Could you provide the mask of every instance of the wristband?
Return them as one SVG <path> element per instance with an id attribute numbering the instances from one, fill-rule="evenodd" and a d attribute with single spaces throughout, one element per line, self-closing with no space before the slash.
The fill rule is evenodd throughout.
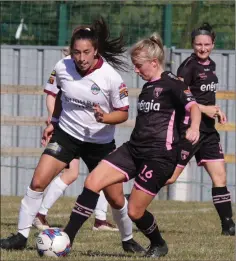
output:
<path id="1" fill-rule="evenodd" d="M 51 123 L 55 123 L 59 122 L 59 119 L 55 117 L 52 117 L 51 119 Z"/>

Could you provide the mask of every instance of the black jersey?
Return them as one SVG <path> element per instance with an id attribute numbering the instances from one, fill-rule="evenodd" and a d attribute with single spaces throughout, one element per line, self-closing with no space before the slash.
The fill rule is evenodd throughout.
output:
<path id="1" fill-rule="evenodd" d="M 216 99 L 216 92 L 218 81 L 218 79 L 215 73 L 216 66 L 214 61 L 209 58 L 209 64 L 207 65 L 200 64 L 195 54 L 191 54 L 191 56 L 186 59 L 179 67 L 177 71 L 177 76 L 183 78 L 185 83 L 188 85 L 193 95 L 198 103 L 204 105 L 215 105 Z M 202 119 L 200 127 L 201 131 L 210 132 L 215 130 L 215 120 L 209 117 L 202 113 Z"/>
<path id="2" fill-rule="evenodd" d="M 138 99 L 138 114 L 136 118 L 136 123 L 129 142 L 130 148 L 136 157 L 143 158 L 154 158 L 161 155 L 167 155 L 169 150 L 170 152 L 178 141 L 178 133 L 175 115 L 176 115 L 176 110 L 181 110 L 185 107 L 187 111 L 191 103 L 196 102 L 193 96 L 186 85 L 170 72 L 163 72 L 160 79 L 150 82 L 145 83 Z"/>

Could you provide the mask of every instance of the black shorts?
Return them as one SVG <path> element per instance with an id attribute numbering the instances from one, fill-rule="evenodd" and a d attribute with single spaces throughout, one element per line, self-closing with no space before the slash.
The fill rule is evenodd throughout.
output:
<path id="1" fill-rule="evenodd" d="M 200 138 L 197 144 L 193 145 L 187 140 L 184 138 L 181 139 L 178 145 L 177 152 L 178 150 L 178 157 L 177 166 L 181 168 L 184 168 L 193 156 L 195 155 L 196 160 L 199 167 L 202 163 L 212 161 L 224 161 L 224 156 L 220 142 L 220 138 L 219 133 L 216 131 L 209 133 L 205 133 L 201 132 L 200 134 Z"/>
<path id="2" fill-rule="evenodd" d="M 98 144 L 81 141 L 73 137 L 58 127 L 57 127 L 43 153 L 51 156 L 59 160 L 68 164 L 74 159 L 82 158 L 85 163 L 90 171 L 94 169 L 102 159 L 116 148 L 114 139 L 112 142 L 105 144 Z"/>
<path id="3" fill-rule="evenodd" d="M 122 172 L 125 176 L 127 181 L 131 179 L 135 178 L 134 184 L 136 188 L 142 190 L 148 194 L 155 196 L 164 185 L 166 182 L 172 175 L 176 165 L 176 152 L 173 152 L 173 157 L 167 157 L 161 156 L 155 159 L 150 159 L 152 160 L 138 158 L 133 155 L 129 148 L 129 143 L 127 142 L 107 156 L 102 161 L 111 165 L 115 168 Z"/>

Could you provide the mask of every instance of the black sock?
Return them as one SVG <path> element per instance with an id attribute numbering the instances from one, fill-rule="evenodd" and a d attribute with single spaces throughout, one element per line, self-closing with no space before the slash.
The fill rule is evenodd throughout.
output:
<path id="1" fill-rule="evenodd" d="M 222 222 L 224 222 L 225 218 L 232 218 L 232 213 L 231 198 L 230 193 L 227 189 L 227 187 L 216 187 L 212 188 L 212 195 L 213 203 L 215 207 Z"/>
<path id="2" fill-rule="evenodd" d="M 155 220 L 153 215 L 149 212 L 146 210 L 141 218 L 137 220 L 133 220 L 137 227 L 150 241 L 152 245 L 160 245 L 160 246 L 164 245 L 165 242 L 161 235 Z"/>
<path id="3" fill-rule="evenodd" d="M 71 214 L 70 217 L 69 223 L 67 225 L 64 230 L 68 235 L 70 239 L 71 245 L 78 231 L 82 226 L 85 221 L 90 217 L 94 210 L 96 206 L 99 196 L 100 195 L 84 187 L 83 191 L 82 191 L 81 195 L 79 195 L 76 202 Z"/>

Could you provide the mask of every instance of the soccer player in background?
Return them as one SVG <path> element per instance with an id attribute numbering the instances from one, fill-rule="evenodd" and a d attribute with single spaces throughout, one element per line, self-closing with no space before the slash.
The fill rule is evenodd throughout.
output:
<path id="1" fill-rule="evenodd" d="M 183 62 L 178 69 L 177 74 L 189 87 L 190 90 L 197 102 L 202 113 L 202 119 L 200 127 L 200 138 L 198 143 L 193 145 L 184 137 L 185 130 L 189 127 L 188 114 L 184 119 L 181 125 L 182 138 L 178 147 L 178 164 L 172 177 L 168 180 L 166 184 L 170 184 L 174 183 L 194 154 L 199 166 L 203 166 L 208 173 L 212 181 L 212 195 L 213 203 L 217 211 L 221 221 L 222 231 L 222 235 L 227 235 L 231 236 L 235 235 L 235 225 L 232 219 L 232 214 L 231 197 L 226 185 L 226 171 L 225 167 L 224 156 L 220 142 L 220 136 L 215 127 L 215 119 L 218 119 L 219 123 L 223 124 L 226 123 L 226 116 L 216 104 L 216 93 L 218 81 L 216 74 L 216 64 L 210 57 L 211 51 L 213 50 L 216 36 L 212 28 L 208 23 L 204 23 L 202 26 L 192 32 L 191 39 L 194 53 Z"/>
<path id="2" fill-rule="evenodd" d="M 30 186 L 28 187 L 25 195 L 21 202 L 18 225 L 18 233 L 0 241 L 0 245 L 2 249 L 25 249 L 32 224 L 32 223 L 42 203 L 44 190 L 57 175 L 74 159 L 82 158 L 87 165 L 90 171 L 101 161 L 104 156 L 111 152 L 116 148 L 114 139 L 115 125 L 126 121 L 128 117 L 128 90 L 121 77 L 115 69 L 121 69 L 126 67 L 126 63 L 121 58 L 125 51 L 123 37 L 121 36 L 115 39 L 110 39 L 110 32 L 103 18 L 95 20 L 91 27 L 81 28 L 72 35 L 70 46 L 71 57 L 65 57 L 56 64 L 54 79 L 61 93 L 57 95 L 55 106 L 55 111 L 51 122 L 44 131 L 42 142 L 43 145 L 47 145 L 35 170 Z M 127 252 L 141 252 L 145 250 L 138 243 L 133 240 L 132 231 L 132 222 L 128 216 L 127 209 L 127 202 L 123 194 L 123 184 L 121 183 L 116 185 L 116 191 L 120 196 L 119 206 L 113 206 L 113 217 L 119 228 L 121 234 L 123 250 Z M 88 215 L 86 210 L 84 216 Z"/>
<path id="3" fill-rule="evenodd" d="M 83 191 L 79 196 L 72 211 L 69 222 L 64 230 L 68 235 L 72 243 L 78 231 L 94 210 L 99 196 L 99 192 L 103 189 L 111 205 L 117 204 L 118 198 L 115 189 L 109 190 L 107 189 L 115 186 L 120 182 L 127 181 L 134 178 L 135 180 L 133 189 L 129 198 L 128 209 L 129 216 L 136 225 L 139 230 L 150 240 L 150 245 L 145 255 L 147 257 L 158 257 L 166 255 L 168 251 L 167 244 L 161 235 L 154 217 L 147 209 L 149 205 L 161 188 L 171 176 L 175 168 L 177 155 L 176 146 L 178 138 L 178 133 L 175 118 L 176 110 L 184 108 L 190 112 L 190 116 L 192 120 L 190 127 L 186 130 L 186 138 L 193 143 L 197 143 L 199 136 L 199 127 L 201 118 L 201 114 L 197 104 L 189 91 L 187 86 L 174 75 L 170 72 L 164 71 L 163 67 L 164 61 L 164 51 L 162 41 L 159 35 L 155 33 L 148 38 L 141 40 L 132 47 L 131 52 L 131 58 L 135 68 L 135 72 L 146 81 L 138 98 L 138 114 L 136 118 L 136 123 L 129 141 L 107 156 L 100 163 L 89 175 L 86 179 Z M 83 215 L 87 210 L 87 216 Z"/>

